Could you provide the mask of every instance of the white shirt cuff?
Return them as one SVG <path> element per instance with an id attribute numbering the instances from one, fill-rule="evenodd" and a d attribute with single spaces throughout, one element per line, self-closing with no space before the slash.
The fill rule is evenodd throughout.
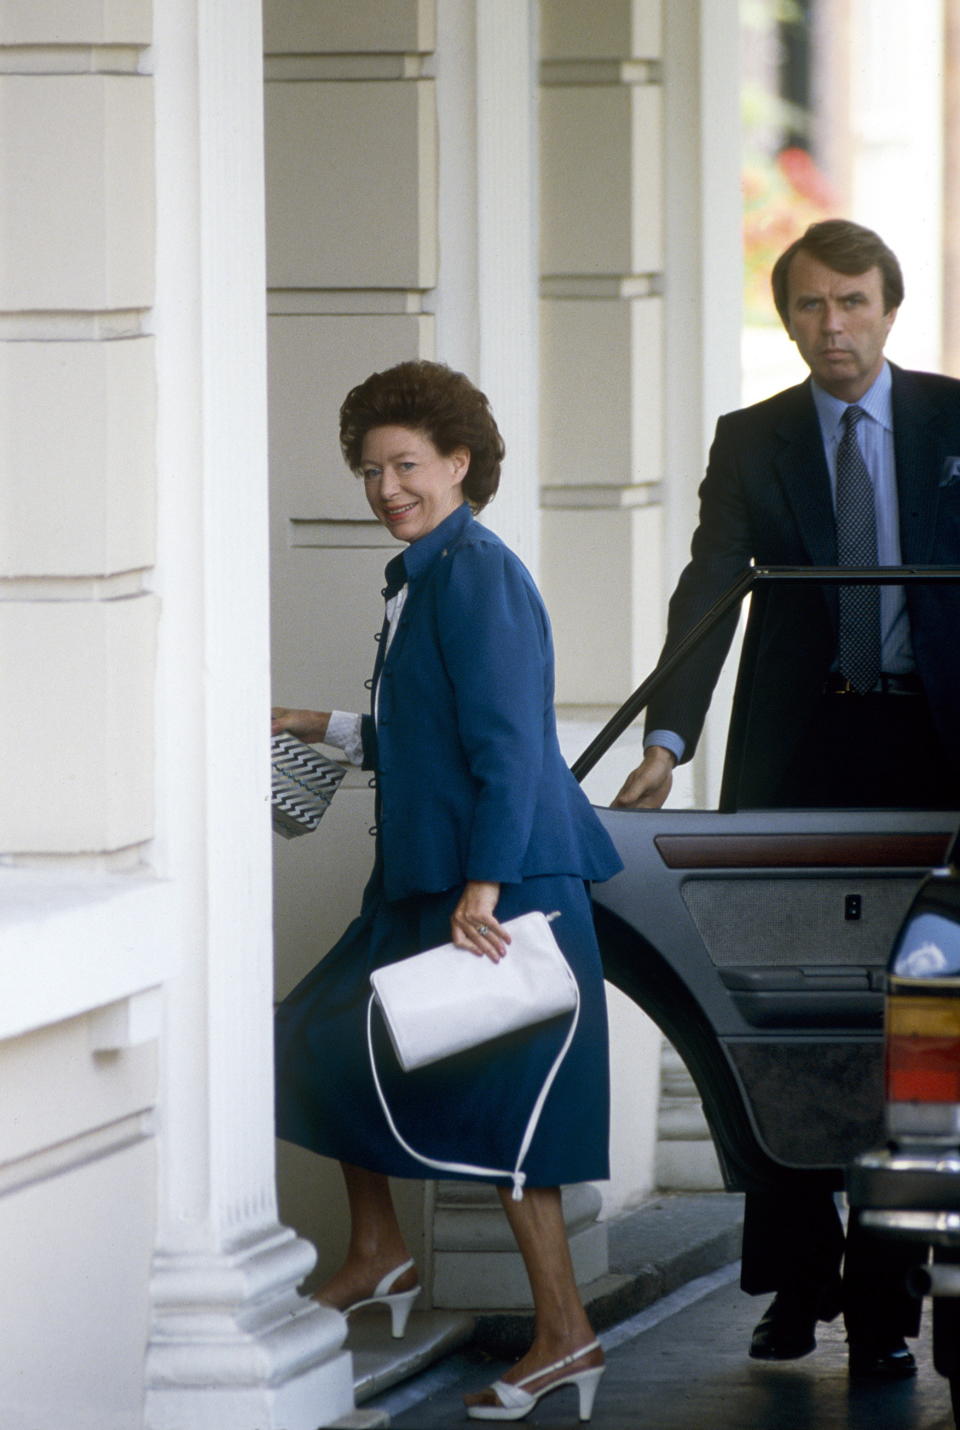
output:
<path id="1" fill-rule="evenodd" d="M 362 717 L 358 714 L 339 711 L 333 711 L 330 716 L 325 743 L 341 750 L 349 763 L 360 767 L 363 761 L 362 726 Z"/>
<path id="2" fill-rule="evenodd" d="M 685 741 L 675 732 L 668 730 L 658 729 L 645 734 L 644 745 L 645 750 L 652 745 L 657 745 L 665 748 L 675 755 L 678 764 L 682 761 L 685 749 Z"/>

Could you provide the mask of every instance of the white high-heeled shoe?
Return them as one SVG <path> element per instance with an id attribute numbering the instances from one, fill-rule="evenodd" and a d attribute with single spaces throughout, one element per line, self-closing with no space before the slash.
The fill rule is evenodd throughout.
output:
<path id="1" fill-rule="evenodd" d="M 579 1418 L 582 1422 L 590 1420 L 598 1384 L 606 1365 L 595 1366 L 555 1379 L 532 1393 L 522 1388 L 527 1384 L 562 1370 L 587 1354 L 599 1348 L 599 1342 L 595 1340 L 588 1345 L 542 1369 L 536 1371 L 513 1383 L 497 1380 L 489 1388 L 498 1396 L 499 1405 L 467 1405 L 468 1418 L 493 1421 L 509 1421 L 523 1419 L 544 1396 L 563 1386 L 576 1385 L 579 1399 Z"/>
<path id="2" fill-rule="evenodd" d="M 422 1288 L 417 1284 L 408 1290 L 400 1292 L 391 1292 L 391 1287 L 415 1264 L 412 1258 L 387 1273 L 378 1283 L 371 1295 L 348 1306 L 342 1313 L 346 1316 L 363 1307 L 382 1304 L 389 1308 L 391 1317 L 391 1336 L 398 1339 L 403 1337 L 414 1303 Z"/>

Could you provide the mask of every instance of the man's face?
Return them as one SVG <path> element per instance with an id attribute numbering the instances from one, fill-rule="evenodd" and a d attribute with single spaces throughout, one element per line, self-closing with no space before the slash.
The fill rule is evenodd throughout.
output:
<path id="1" fill-rule="evenodd" d="M 858 401 L 869 388 L 882 368 L 884 344 L 897 313 L 896 308 L 884 313 L 882 274 L 876 265 L 860 275 L 840 274 L 801 249 L 794 255 L 788 273 L 788 319 L 787 330 L 819 385 L 832 395 L 849 404 Z"/>

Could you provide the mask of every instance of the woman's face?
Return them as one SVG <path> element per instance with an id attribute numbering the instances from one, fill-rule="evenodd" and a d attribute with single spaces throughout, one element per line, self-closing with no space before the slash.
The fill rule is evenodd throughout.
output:
<path id="1" fill-rule="evenodd" d="M 371 429 L 363 440 L 360 471 L 364 481 L 366 498 L 375 517 L 399 539 L 411 543 L 430 532 L 463 503 L 462 483 L 469 466 L 469 449 L 462 447 L 447 455 L 441 455 L 427 436 L 419 431 L 401 426 L 384 426 Z"/>

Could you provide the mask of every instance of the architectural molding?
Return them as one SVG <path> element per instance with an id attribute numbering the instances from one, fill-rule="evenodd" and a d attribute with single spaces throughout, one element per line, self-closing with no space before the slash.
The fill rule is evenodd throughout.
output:
<path id="1" fill-rule="evenodd" d="M 663 274 L 656 273 L 625 275 L 599 274 L 544 274 L 540 280 L 540 296 L 545 299 L 584 300 L 629 300 L 659 297 L 663 292 Z"/>
<path id="2" fill-rule="evenodd" d="M 82 869 L 74 871 L 69 863 L 58 868 L 34 869 L 11 866 L 3 871 L 3 903 L 0 909 L 0 959 L 4 967 L 4 998 L 0 1002 L 0 1039 L 14 1037 L 144 992 L 159 985 L 174 972 L 176 964 L 168 885 L 141 872 L 98 876 Z M 78 961 L 77 949 L 98 949 L 98 958 Z"/>
<path id="3" fill-rule="evenodd" d="M 414 289 L 284 289 L 274 288 L 268 290 L 268 311 L 271 316 L 309 316 L 421 314 L 423 309 L 424 292 Z"/>
<path id="4" fill-rule="evenodd" d="M 15 577 L 0 577 L 0 603 L 10 601 L 45 602 L 125 600 L 145 593 L 148 573 L 145 569 L 102 576 L 76 577 L 71 576 Z"/>
<path id="5" fill-rule="evenodd" d="M 428 56 L 417 54 L 372 54 L 366 55 L 299 54 L 295 55 L 267 55 L 265 60 L 264 76 L 266 81 L 283 81 L 290 82 L 314 80 L 352 81 L 375 80 L 415 80 L 429 76 Z"/>
<path id="6" fill-rule="evenodd" d="M 211 1254 L 159 1254 L 155 1260 L 152 1282 L 154 1319 L 147 1359 L 147 1391 L 144 1423 L 151 1430 L 180 1430 L 184 1424 L 241 1430 L 260 1430 L 264 1427 L 313 1429 L 336 1414 L 346 1414 L 353 1403 L 351 1357 L 341 1349 L 347 1330 L 343 1316 L 297 1294 L 294 1287 L 310 1272 L 314 1250 L 290 1231 L 275 1224 L 250 1233 L 243 1244 Z"/>
<path id="7" fill-rule="evenodd" d="M 151 1111 L 139 1111 L 124 1117 L 109 1125 L 92 1129 L 70 1139 L 0 1166 L 0 1198 L 47 1178 L 60 1176 L 97 1158 L 111 1156 L 139 1142 L 151 1139 L 155 1133 L 154 1118 Z"/>
<path id="8" fill-rule="evenodd" d="M 0 314 L 0 341 L 91 341 L 125 339 L 143 336 L 147 329 L 147 310 L 130 310 L 77 312 L 37 311 L 8 312 Z"/>
<path id="9" fill-rule="evenodd" d="M 540 492 L 541 507 L 555 509 L 588 509 L 631 508 L 660 505 L 664 489 L 659 481 L 625 486 L 592 484 L 572 485 L 550 485 L 541 487 Z"/>
<path id="10" fill-rule="evenodd" d="M 662 83 L 662 65 L 659 59 L 607 60 L 543 60 L 540 65 L 540 83 L 546 86 L 559 85 L 569 86 L 584 85 L 657 85 Z"/>
<path id="11" fill-rule="evenodd" d="M 17 75 L 142 74 L 150 72 L 145 60 L 148 48 L 129 45 L 58 45 L 54 46 L 24 45 L 20 46 L 0 46 L 0 73 Z"/>
<path id="12" fill-rule="evenodd" d="M 303 548 L 316 547 L 376 549 L 396 553 L 396 540 L 376 520 L 328 519 L 311 519 L 289 518 L 290 546 Z"/>

